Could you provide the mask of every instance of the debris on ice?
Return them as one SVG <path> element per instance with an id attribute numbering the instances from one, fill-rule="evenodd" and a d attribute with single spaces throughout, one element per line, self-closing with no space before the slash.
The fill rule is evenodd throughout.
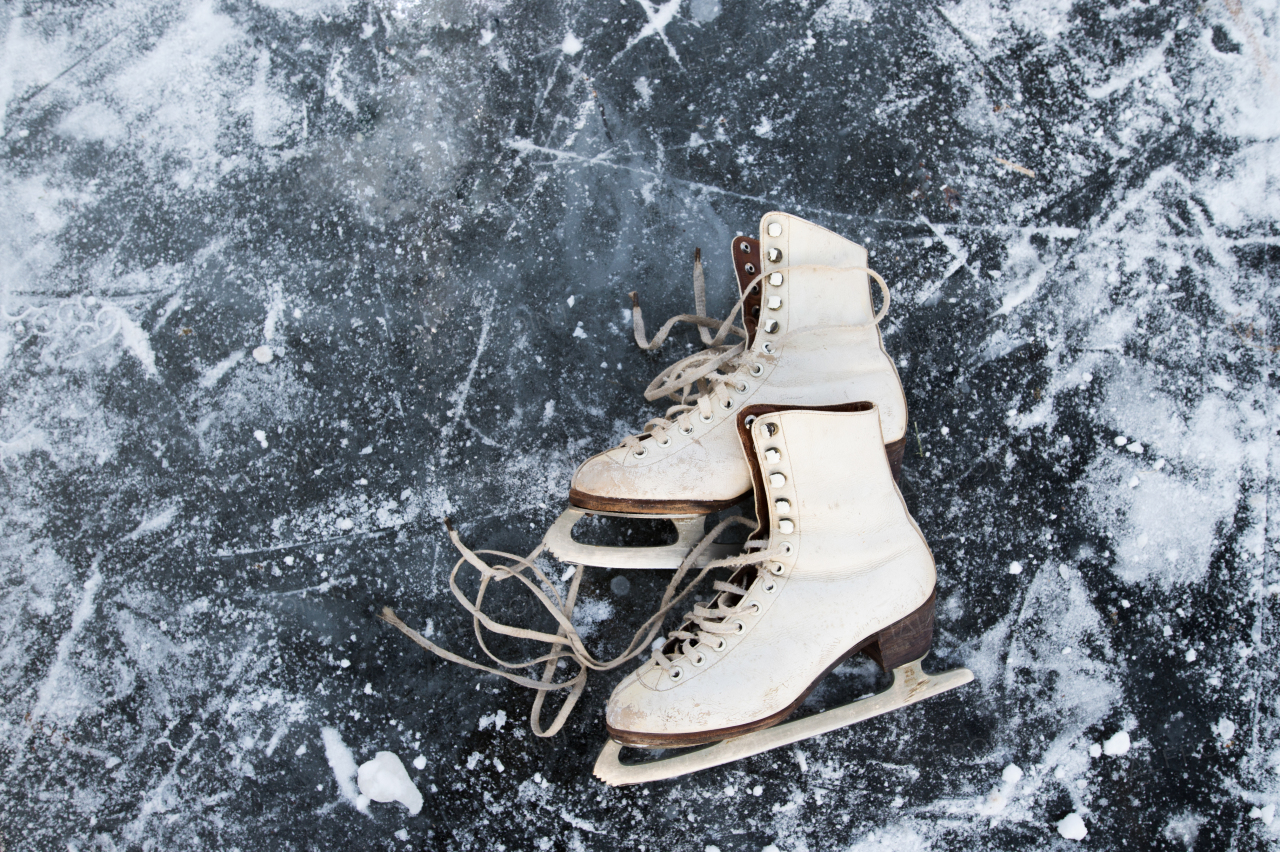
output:
<path id="1" fill-rule="evenodd" d="M 362 794 L 373 801 L 382 802 L 398 801 L 408 809 L 411 815 L 416 815 L 421 812 L 424 800 L 422 795 L 410 778 L 402 762 L 396 754 L 386 751 L 378 751 L 375 758 L 359 766 L 357 774 L 357 783 Z"/>
<path id="2" fill-rule="evenodd" d="M 1082 840 L 1088 833 L 1084 821 L 1078 813 L 1073 812 L 1069 814 L 1056 824 L 1057 829 L 1059 834 L 1064 838 L 1070 840 Z"/>

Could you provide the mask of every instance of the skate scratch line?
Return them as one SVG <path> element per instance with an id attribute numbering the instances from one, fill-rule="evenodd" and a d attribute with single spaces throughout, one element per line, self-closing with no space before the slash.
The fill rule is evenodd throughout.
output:
<path id="1" fill-rule="evenodd" d="M 342 541 L 354 538 L 375 538 L 386 534 L 391 529 L 378 529 L 380 530 L 357 531 L 343 535 L 326 538 L 293 542 L 262 548 L 255 548 L 237 551 L 231 551 L 221 550 L 213 555 L 217 558 L 227 558 L 270 553 L 297 548 L 302 548 Z"/>
<path id="2" fill-rule="evenodd" d="M 604 167 L 644 176 L 662 182 L 718 194 L 726 197 L 748 201 L 778 209 L 778 201 L 763 196 L 740 193 L 714 185 L 683 179 L 649 169 L 615 162 L 604 158 L 605 153 L 589 157 L 577 153 L 539 145 L 527 139 L 511 138 L 504 144 L 521 154 L 544 154 L 553 158 L 554 163 L 533 163 L 547 165 L 567 164 Z M 806 204 L 792 200 L 786 200 L 785 205 L 793 210 L 842 219 L 863 228 L 868 223 L 916 229 L 923 223 L 930 228 L 931 233 L 937 233 L 937 228 L 922 217 L 906 220 L 864 216 Z M 1024 230 L 1058 239 L 1076 239 L 1080 233 L 1079 229 L 1050 225 L 1022 227 L 997 224 L 956 222 L 945 225 L 949 231 L 961 231 L 985 234 L 1011 234 Z M 533 192 L 539 190 L 543 184 L 536 183 Z M 1253 243 L 1264 238 L 1253 238 Z"/>
<path id="3" fill-rule="evenodd" d="M 646 0 L 635 0 L 647 16 L 647 22 L 642 28 L 609 62 L 610 67 L 634 46 L 646 38 L 655 35 L 666 45 L 669 55 L 683 71 L 683 64 L 664 30 L 675 18 L 681 4 L 681 0 L 671 0 L 656 8 Z"/>
<path id="4" fill-rule="evenodd" d="M 73 614 L 70 626 L 58 642 L 55 658 L 39 688 L 36 702 L 29 715 L 30 724 L 23 726 L 24 733 L 14 751 L 14 759 L 9 768 L 11 776 L 21 765 L 27 753 L 25 746 L 34 729 L 34 724 L 49 711 L 59 694 L 58 689 L 72 649 L 84 626 L 95 610 L 95 600 L 103 579 L 99 566 L 103 554 L 98 554 L 92 564 L 92 574 L 84 584 L 84 592 L 80 602 Z"/>
<path id="5" fill-rule="evenodd" d="M 449 420 L 441 430 L 439 458 L 445 457 L 447 443 L 459 423 L 459 418 L 463 413 L 479 363 L 487 345 L 487 340 L 490 328 L 493 303 L 491 302 L 482 312 L 482 323 L 476 353 L 469 367 L 466 378 L 450 398 L 456 404 L 448 414 Z"/>

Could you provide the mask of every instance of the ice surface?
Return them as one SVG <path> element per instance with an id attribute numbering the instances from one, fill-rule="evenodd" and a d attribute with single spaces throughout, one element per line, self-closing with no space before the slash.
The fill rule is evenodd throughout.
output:
<path id="1" fill-rule="evenodd" d="M 1280 181 L 1280 13 L 1272 3 L 941 2 L 478 2 L 122 0 L 107 4 L 24 3 L 0 18 L 0 519 L 0 831 L 7 849 L 693 848 L 1019 850 L 1044 846 L 1065 814 L 1084 815 L 1091 848 L 1248 849 L 1275 846 L 1280 783 L 1274 667 L 1280 582 L 1276 503 Z M 528 553 L 561 509 L 575 464 L 662 414 L 641 396 L 655 372 L 699 347 L 694 334 L 645 355 L 630 340 L 629 291 L 659 318 L 688 310 L 691 253 L 702 247 L 712 313 L 723 315 L 734 297 L 725 248 L 771 208 L 791 211 L 864 243 L 895 292 L 882 332 L 905 384 L 912 425 L 902 489 L 939 562 L 938 622 L 928 667 L 970 666 L 978 679 L 964 690 L 801 746 L 663 785 L 605 791 L 591 778 L 604 700 L 622 672 L 592 676 L 565 734 L 548 741 L 528 734 L 525 691 L 422 656 L 375 618 L 386 603 L 435 640 L 474 655 L 473 624 L 453 598 L 447 516 L 471 546 Z M 666 577 L 587 571 L 578 619 L 602 655 L 644 619 Z M 410 754 L 423 810 L 359 809 L 355 754 Z M 871 664 L 844 666 L 809 699 L 808 713 L 874 690 Z M 518 595 L 495 583 L 489 603 L 528 617 Z M 529 649 L 499 640 L 495 652 L 522 661 Z"/>
<path id="2" fill-rule="evenodd" d="M 396 754 L 386 751 L 378 751 L 374 759 L 360 765 L 357 775 L 357 782 L 361 793 L 376 802 L 399 802 L 409 810 L 410 815 L 416 815 L 421 812 L 424 800 L 422 795 L 409 776 L 402 762 Z"/>

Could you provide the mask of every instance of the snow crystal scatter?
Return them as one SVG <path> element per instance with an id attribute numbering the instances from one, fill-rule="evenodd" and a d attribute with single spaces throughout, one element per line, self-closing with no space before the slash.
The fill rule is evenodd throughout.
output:
<path id="1" fill-rule="evenodd" d="M 357 778 L 359 789 L 363 795 L 377 802 L 399 802 L 406 807 L 411 815 L 416 815 L 421 812 L 424 800 L 422 795 L 410 778 L 402 762 L 396 754 L 386 751 L 379 751 L 372 760 L 366 762 L 359 767 Z"/>
<path id="2" fill-rule="evenodd" d="M 482 715 L 478 721 L 478 730 L 484 730 L 491 727 L 497 730 L 501 730 L 508 720 L 506 712 L 502 709 L 499 709 L 491 714 Z"/>

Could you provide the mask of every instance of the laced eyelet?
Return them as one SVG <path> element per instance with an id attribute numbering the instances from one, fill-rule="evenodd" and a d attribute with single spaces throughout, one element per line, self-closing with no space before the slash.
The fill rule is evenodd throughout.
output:
<path id="1" fill-rule="evenodd" d="M 665 448 L 671 445 L 671 441 L 670 437 L 664 436 L 663 439 L 657 442 L 658 446 Z"/>
<path id="2" fill-rule="evenodd" d="M 761 606 L 759 602 L 755 601 L 750 601 L 748 606 L 750 610 L 754 613 L 759 613 L 761 610 Z"/>
<path id="3" fill-rule="evenodd" d="M 691 423 L 687 428 L 681 426 L 679 429 L 680 434 L 687 436 L 693 434 L 694 428 Z"/>
<path id="4" fill-rule="evenodd" d="M 633 452 L 633 456 L 637 458 L 644 458 L 648 453 L 648 447 L 642 447 L 637 449 Z"/>
<path id="5" fill-rule="evenodd" d="M 744 633 L 746 628 L 744 623 L 740 620 L 735 619 L 732 623 L 734 625 L 736 634 L 740 634 Z"/>
<path id="6" fill-rule="evenodd" d="M 770 319 L 761 324 L 760 328 L 767 334 L 772 334 L 777 333 L 781 325 L 775 320 Z"/>
<path id="7" fill-rule="evenodd" d="M 718 645 L 714 649 L 718 651 L 724 651 L 727 646 L 726 640 L 721 636 L 718 641 Z"/>
<path id="8" fill-rule="evenodd" d="M 763 365 L 757 364 L 753 364 L 750 369 L 750 372 L 753 377 L 758 377 L 764 374 L 764 369 Z"/>
<path id="9" fill-rule="evenodd" d="M 726 399 L 721 402 L 721 407 L 726 410 L 732 410 L 734 403 L 732 399 Z"/>
<path id="10" fill-rule="evenodd" d="M 784 573 L 785 569 L 784 565 L 780 563 L 775 563 L 771 565 L 769 570 L 775 575 L 780 576 Z"/>
<path id="11" fill-rule="evenodd" d="M 713 416 L 709 415 L 700 414 L 699 419 L 704 423 L 709 423 L 713 421 Z"/>
<path id="12" fill-rule="evenodd" d="M 683 674 L 683 670 L 677 666 L 668 673 L 672 681 L 677 681 L 681 678 Z"/>
<path id="13" fill-rule="evenodd" d="M 762 587 L 763 591 L 770 594 L 776 590 L 777 586 L 775 582 L 771 581 L 767 581 Z"/>
<path id="14" fill-rule="evenodd" d="M 695 666 L 700 667 L 706 664 L 706 658 L 704 654 L 699 653 L 691 659 Z"/>
<path id="15" fill-rule="evenodd" d="M 740 394 L 746 394 L 749 390 L 749 385 L 745 382 L 741 382 L 734 386 L 736 391 Z"/>
<path id="16" fill-rule="evenodd" d="M 762 344 L 762 351 L 768 354 L 772 354 L 775 352 L 776 348 L 771 341 L 767 341 Z"/>
<path id="17" fill-rule="evenodd" d="M 790 542 L 782 542 L 782 548 L 784 555 L 789 555 L 793 552 L 793 548 Z"/>

